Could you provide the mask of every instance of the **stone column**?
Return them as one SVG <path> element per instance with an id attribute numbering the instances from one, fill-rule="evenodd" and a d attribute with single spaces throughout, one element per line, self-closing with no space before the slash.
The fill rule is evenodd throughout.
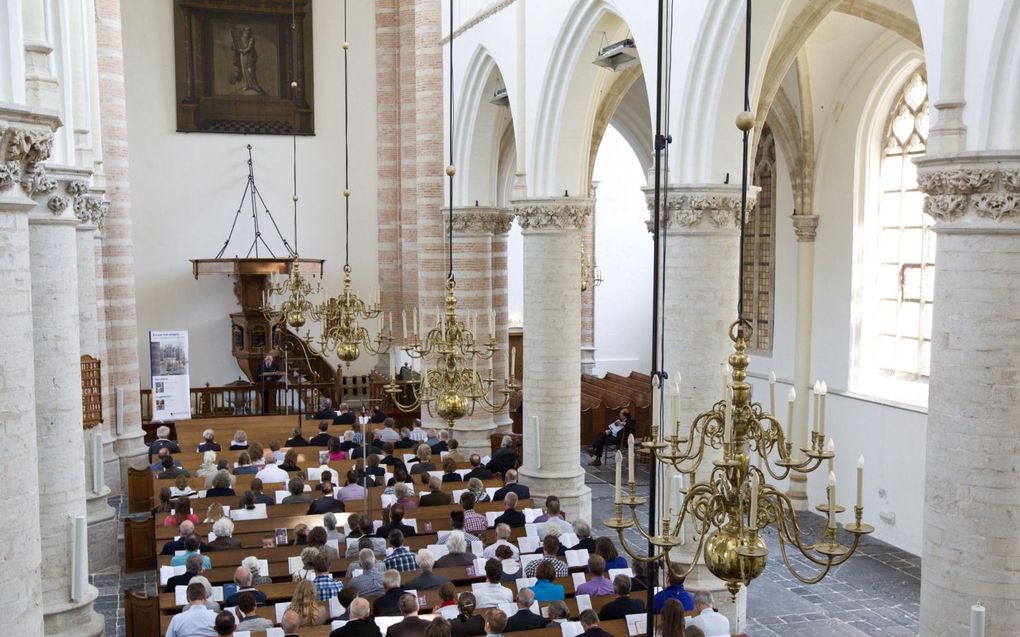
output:
<path id="1" fill-rule="evenodd" d="M 77 599 L 72 599 L 72 561 L 75 549 L 71 528 L 75 518 L 87 516 L 85 486 L 81 471 L 85 461 L 82 418 L 78 300 L 78 271 L 75 228 L 79 223 L 67 198 L 60 194 L 51 194 L 58 186 L 39 164 L 29 179 L 29 191 L 41 202 L 29 214 L 29 228 L 34 351 L 35 357 L 36 428 L 38 456 L 40 541 L 43 548 L 42 577 L 45 629 L 47 635 L 102 635 L 105 625 L 103 617 L 93 611 L 92 604 L 97 595 L 96 588 L 86 583 Z M 78 548 L 87 560 L 87 546 Z"/>
<path id="2" fill-rule="evenodd" d="M 9 145 L 13 138 L 25 140 L 26 130 L 11 128 L 9 119 L 18 115 L 0 107 L 0 174 L 0 288 L 0 297 L 5 308 L 4 329 L 0 336 L 4 354 L 0 359 L 0 418 L 3 423 L 4 442 L 0 447 L 0 471 L 8 484 L 17 484 L 17 488 L 0 490 L 0 533 L 5 538 L 0 548 L 0 612 L 9 626 L 17 626 L 19 632 L 33 636 L 43 635 L 43 600 L 40 568 L 41 556 L 39 519 L 38 474 L 33 469 L 38 462 L 35 429 L 35 376 L 28 213 L 36 204 L 23 193 L 19 178 L 29 160 L 24 151 Z M 32 163 L 48 157 L 48 147 L 42 155 L 40 147 L 31 158 Z M 51 139 L 48 125 L 46 131 L 34 133 L 45 139 Z"/>
<path id="3" fill-rule="evenodd" d="M 594 374 L 595 364 L 594 323 L 595 293 L 594 269 L 595 261 L 595 233 L 598 181 L 592 181 L 591 194 L 593 202 L 593 212 L 586 222 L 582 232 L 581 246 L 588 260 L 589 271 L 587 275 L 588 279 L 588 288 L 582 292 L 581 337 L 581 360 L 582 374 Z"/>
<path id="4" fill-rule="evenodd" d="M 509 344 L 508 333 L 509 328 L 508 303 L 507 236 L 512 223 L 513 211 L 502 207 L 499 212 L 507 219 L 505 225 L 493 226 L 491 257 L 492 285 L 492 306 L 496 316 L 497 351 L 493 361 L 493 369 L 503 369 L 510 353 L 508 348 Z M 508 406 L 493 414 L 493 422 L 498 432 L 505 433 L 511 431 L 512 421 Z M 517 356 L 521 357 L 523 353 L 518 351 Z"/>
<path id="5" fill-rule="evenodd" d="M 453 230 L 454 270 L 457 282 L 458 316 L 466 321 L 471 314 L 478 316 L 476 337 L 480 346 L 489 340 L 488 315 L 493 306 L 493 261 L 492 246 L 494 234 L 508 232 L 512 221 L 511 212 L 496 208 L 475 206 L 454 209 Z M 484 456 L 491 452 L 490 437 L 496 426 L 492 412 L 483 404 L 478 404 L 473 415 L 455 421 L 453 434 L 464 453 L 477 452 Z M 494 378 L 502 380 L 503 358 L 494 356 L 492 368 Z M 486 378 L 490 362 L 479 362 L 477 368 L 480 375 Z M 502 393 L 490 391 L 489 400 L 495 402 L 502 399 Z"/>
<path id="6" fill-rule="evenodd" d="M 811 370 L 811 346 L 813 330 L 813 280 L 815 239 L 819 216 L 794 214 L 792 219 L 797 239 L 797 272 L 794 375 L 793 384 L 798 394 L 794 409 L 794 421 L 791 427 L 794 453 L 800 454 L 799 449 L 805 446 L 808 438 L 809 403 L 811 398 L 808 388 Z M 808 510 L 807 486 L 807 478 L 805 474 L 792 472 L 787 493 L 796 510 Z M 777 396 L 777 409 L 784 404 L 783 397 Z"/>
<path id="7" fill-rule="evenodd" d="M 114 444 L 114 449 L 120 459 L 120 484 L 126 484 L 127 466 L 143 467 L 147 464 L 139 401 L 139 373 L 132 234 L 131 226 L 127 128 L 120 12 L 120 0 L 96 0 L 96 32 L 100 101 L 102 146 L 109 210 L 104 223 L 103 257 L 107 355 L 104 366 L 108 371 L 110 393 L 122 388 L 124 394 L 123 427 Z M 107 417 L 115 419 L 117 414 L 112 413 Z"/>
<path id="8" fill-rule="evenodd" d="M 672 379 L 681 373 L 681 436 L 685 436 L 695 417 L 723 398 L 723 377 L 733 345 L 728 335 L 729 326 L 737 319 L 739 232 L 741 190 L 739 185 L 703 184 L 669 185 L 665 190 L 663 224 L 665 247 L 665 298 L 663 303 L 665 359 L 662 365 Z M 701 563 L 692 572 L 685 585 L 690 590 L 724 591 L 715 596 L 721 610 L 735 622 L 734 628 L 742 626 L 746 616 L 746 588 L 739 594 L 735 606 L 719 580 Z M 689 526 L 685 532 L 687 542 L 674 552 L 673 560 L 690 563 L 697 545 L 693 528 Z M 664 486 L 661 502 L 675 502 L 673 471 L 660 468 Z M 694 480 L 707 480 L 719 451 L 707 450 Z M 645 188 L 651 208 L 652 189 Z M 671 423 L 675 418 L 670 414 L 664 421 Z"/>
<path id="9" fill-rule="evenodd" d="M 73 197 L 73 208 L 78 221 L 76 228 L 78 288 L 79 353 L 101 359 L 97 320 L 97 301 L 95 236 L 103 222 L 109 204 L 100 197 L 88 195 L 88 183 L 83 180 L 73 180 L 66 183 L 65 191 Z M 91 572 L 102 570 L 118 561 L 116 512 L 107 502 L 111 489 L 104 483 L 95 481 L 94 463 L 104 463 L 103 453 L 94 454 L 96 437 L 105 440 L 104 426 L 101 424 L 84 432 L 85 463 L 83 467 L 85 484 L 89 550 L 89 568 Z M 104 412 L 104 420 L 109 418 L 109 412 Z M 104 393 L 109 393 L 108 387 L 103 386 Z"/>
<path id="10" fill-rule="evenodd" d="M 1016 479 L 1016 447 L 1020 431 L 1020 392 L 1017 388 L 1017 352 L 1020 348 L 1016 301 L 1020 296 L 1020 154 L 1013 152 L 928 156 L 918 160 L 918 185 L 927 196 L 924 210 L 934 218 L 937 238 L 926 453 L 920 633 L 935 637 L 966 634 L 970 605 L 980 600 L 988 610 L 986 633 L 989 637 L 1013 636 L 1020 621 L 1020 588 L 1015 567 L 1020 555 L 1020 536 L 1015 525 L 1020 507 L 1020 483 Z"/>
<path id="11" fill-rule="evenodd" d="M 524 362 L 523 463 L 520 471 L 521 481 L 529 485 L 533 498 L 539 499 L 551 494 L 559 495 L 570 518 L 591 519 L 591 491 L 584 483 L 585 472 L 580 465 L 580 365 L 579 355 L 581 329 L 580 264 L 579 240 L 585 221 L 592 213 L 591 199 L 565 198 L 515 200 L 513 208 L 522 228 L 524 251 L 524 322 L 527 338 Z M 540 418 L 539 428 L 534 427 L 533 416 Z"/>

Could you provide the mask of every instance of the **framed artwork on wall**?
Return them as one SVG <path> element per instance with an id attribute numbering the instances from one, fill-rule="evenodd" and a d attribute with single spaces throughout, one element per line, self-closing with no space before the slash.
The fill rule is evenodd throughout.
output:
<path id="1" fill-rule="evenodd" d="M 313 135 L 312 11 L 311 0 L 258 0 L 174 0 L 175 68 L 177 103 L 177 131 L 185 132 Z"/>

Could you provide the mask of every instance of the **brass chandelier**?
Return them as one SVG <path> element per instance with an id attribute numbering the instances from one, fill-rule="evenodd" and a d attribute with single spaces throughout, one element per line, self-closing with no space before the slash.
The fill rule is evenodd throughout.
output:
<path id="1" fill-rule="evenodd" d="M 862 491 L 863 457 L 857 466 L 857 497 L 853 522 L 842 525 L 851 538 L 848 545 L 839 542 L 836 515 L 845 509 L 836 503 L 833 445 L 826 446 L 824 431 L 814 427 L 809 441 L 795 458 L 790 432 L 784 432 L 778 418 L 752 401 L 746 372 L 750 359 L 746 349 L 753 329 L 743 315 L 743 276 L 738 276 L 737 319 L 728 330 L 734 348 L 727 361 L 732 369 L 724 398 L 696 416 L 687 428 L 679 419 L 679 379 L 674 385 L 674 431 L 666 437 L 660 412 L 653 415 L 650 440 L 641 444 L 651 456 L 649 498 L 636 495 L 633 458 L 634 442 L 630 437 L 628 493 L 623 493 L 621 470 L 623 457 L 618 450 L 614 516 L 603 523 L 616 530 L 625 553 L 637 561 L 649 564 L 651 581 L 661 561 L 674 577 L 686 577 L 701 560 L 713 575 L 723 581 L 733 597 L 765 570 L 768 551 L 761 532 L 774 526 L 783 562 L 792 575 L 806 584 L 819 583 L 833 568 L 847 561 L 857 550 L 861 537 L 875 530 L 863 521 Z M 662 211 L 661 156 L 670 139 L 661 133 L 663 118 L 662 77 L 664 2 L 660 1 L 658 32 L 659 43 L 655 153 L 653 307 L 652 374 L 653 390 L 662 398 L 668 375 L 659 369 L 664 352 L 660 348 L 660 259 L 664 260 L 660 227 Z M 789 497 L 768 481 L 816 471 L 826 459 L 828 463 L 827 503 L 816 507 L 827 515 L 827 523 L 816 542 L 802 538 L 794 507 Z M 745 41 L 744 110 L 736 120 L 743 137 L 743 159 L 739 265 L 743 265 L 744 227 L 747 207 L 749 134 L 755 123 L 749 99 L 751 18 L 751 0 L 746 0 Z M 676 514 L 671 507 L 656 518 L 656 474 L 659 467 L 677 470 L 687 484 Z M 671 550 L 684 543 L 684 524 L 693 528 L 695 550 L 688 566 L 675 566 L 668 556 Z M 818 569 L 807 574 L 796 571 L 787 552 L 793 547 Z M 648 543 L 645 552 L 627 543 L 624 530 L 634 527 Z M 648 528 L 643 528 L 637 516 L 637 507 L 649 503 Z M 697 470 L 710 460 L 711 470 L 699 480 Z M 629 516 L 624 513 L 624 504 L 630 508 Z M 652 625 L 650 602 L 648 625 Z"/>
<path id="2" fill-rule="evenodd" d="M 315 306 L 313 300 L 321 291 L 321 284 L 313 274 L 308 279 L 301 274 L 299 260 L 296 253 L 290 265 L 289 276 L 280 280 L 274 273 L 263 293 L 263 303 L 261 308 L 263 315 L 270 324 L 284 323 L 295 330 L 305 326 L 309 318 L 313 318 Z M 274 307 L 272 299 L 275 294 L 285 298 L 278 307 Z M 306 340 L 310 340 L 310 333 L 306 333 Z"/>
<path id="3" fill-rule="evenodd" d="M 494 312 L 488 312 L 488 336 L 483 342 L 477 329 L 478 313 L 462 318 L 457 315 L 456 281 L 453 270 L 453 179 L 456 172 L 453 153 L 454 109 L 453 36 L 450 40 L 449 146 L 451 159 L 445 170 L 449 180 L 449 204 L 447 224 L 448 269 L 444 305 L 436 310 L 434 327 L 427 328 L 426 312 L 422 310 L 420 323 L 417 309 L 412 311 L 411 331 L 408 335 L 406 311 L 402 316 L 403 343 L 400 347 L 410 358 L 424 361 L 424 373 L 409 382 L 410 395 L 402 398 L 403 386 L 397 383 L 395 356 L 391 353 L 391 380 L 384 388 L 397 408 L 406 412 L 420 407 L 434 417 L 443 418 L 451 428 L 457 419 L 472 415 L 478 407 L 494 414 L 507 406 L 512 394 L 519 388 L 512 371 L 515 365 L 516 350 L 512 350 L 510 358 L 506 363 L 502 387 L 497 387 L 491 364 L 499 347 L 496 338 Z M 453 0 L 450 4 L 450 33 L 453 33 Z"/>

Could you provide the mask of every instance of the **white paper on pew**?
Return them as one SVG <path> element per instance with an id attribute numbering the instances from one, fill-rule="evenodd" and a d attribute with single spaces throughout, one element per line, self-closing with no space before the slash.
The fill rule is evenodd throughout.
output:
<path id="1" fill-rule="evenodd" d="M 487 489 L 486 487 L 486 492 L 490 499 L 491 500 L 494 498 L 495 494 L 498 489 L 497 487 L 488 487 Z"/>
<path id="2" fill-rule="evenodd" d="M 568 567 L 581 567 L 586 566 L 589 558 L 589 552 L 585 549 L 580 549 L 576 550 L 569 550 L 565 551 L 565 556 L 567 559 L 567 563 Z"/>
<path id="3" fill-rule="evenodd" d="M 177 566 L 160 566 L 160 585 L 165 587 L 170 577 L 174 576 L 184 574 L 186 567 L 185 565 L 181 565 Z"/>
<path id="4" fill-rule="evenodd" d="M 486 559 L 477 556 L 474 560 L 473 564 L 475 571 L 475 573 L 481 576 L 485 573 L 485 565 L 487 561 Z"/>
<path id="5" fill-rule="evenodd" d="M 307 469 L 308 477 L 308 481 L 312 482 L 312 481 L 316 482 L 320 481 L 321 477 L 322 467 L 311 467 Z"/>
<path id="6" fill-rule="evenodd" d="M 362 574 L 363 573 L 363 569 L 359 568 L 351 568 L 350 570 L 349 568 L 351 578 L 356 577 Z"/>
<path id="7" fill-rule="evenodd" d="M 389 485 L 389 481 L 393 478 L 393 473 L 387 471 L 387 472 L 384 473 L 384 483 Z"/>
<path id="8" fill-rule="evenodd" d="M 532 522 L 526 522 L 525 526 L 526 532 L 526 537 L 531 538 L 535 538 L 537 542 L 540 539 L 538 533 L 538 525 Z"/>
<path id="9" fill-rule="evenodd" d="M 419 498 L 423 496 L 429 495 L 432 492 L 429 490 L 425 490 L 423 491 L 419 491 L 418 494 Z"/>
<path id="10" fill-rule="evenodd" d="M 587 609 L 592 609 L 591 597 L 587 594 L 583 594 L 579 595 L 575 595 L 575 599 L 577 604 L 578 610 L 579 613 Z"/>
<path id="11" fill-rule="evenodd" d="M 487 511 L 485 514 L 487 522 L 488 527 L 493 527 L 495 523 L 496 518 L 503 514 L 501 511 Z"/>
<path id="12" fill-rule="evenodd" d="M 331 630 L 335 630 L 342 627 L 348 623 L 347 620 L 336 620 L 331 622 Z"/>
<path id="13" fill-rule="evenodd" d="M 438 530 L 437 533 L 437 544 L 445 544 L 448 538 L 451 531 L 449 530 Z"/>
<path id="14" fill-rule="evenodd" d="M 656 594 L 657 594 L 663 590 L 663 587 L 661 586 L 655 586 L 653 589 L 653 595 Z"/>
<path id="15" fill-rule="evenodd" d="M 416 455 L 412 453 L 406 453 L 404 454 L 403 455 L 403 459 L 405 463 L 406 464 L 410 462 L 411 460 L 415 460 L 416 459 Z"/>
<path id="16" fill-rule="evenodd" d="M 224 593 L 223 586 L 212 586 L 212 595 L 211 597 L 212 601 L 223 603 L 224 599 Z M 263 572 L 268 572 L 267 570 Z"/>
<path id="17" fill-rule="evenodd" d="M 208 535 L 208 542 L 211 543 L 215 541 L 217 537 L 215 533 L 211 532 Z"/>
<path id="18" fill-rule="evenodd" d="M 560 537 L 560 544 L 566 547 L 573 546 L 579 544 L 579 538 L 573 533 L 563 533 Z"/>
<path id="19" fill-rule="evenodd" d="M 459 613 L 458 609 L 456 605 L 452 605 L 439 608 L 439 614 L 446 619 L 451 620 L 455 619 Z"/>
<path id="20" fill-rule="evenodd" d="M 284 498 L 291 494 L 285 490 L 281 491 L 277 490 L 279 491 L 275 491 L 275 496 L 276 504 L 282 504 Z"/>
<path id="21" fill-rule="evenodd" d="M 480 540 L 475 540 L 471 542 L 471 551 L 474 555 L 479 556 L 483 555 L 484 551 L 484 543 Z"/>
<path id="22" fill-rule="evenodd" d="M 265 503 L 257 503 L 252 510 L 243 509 L 235 509 L 228 514 L 234 520 L 241 520 L 264 519 L 268 517 Z"/>
<path id="23" fill-rule="evenodd" d="M 487 465 L 491 460 L 491 456 L 487 455 L 481 458 L 481 464 L 483 465 Z"/>
<path id="24" fill-rule="evenodd" d="M 572 574 L 572 578 L 575 589 L 582 584 L 586 583 L 586 578 L 585 573 L 581 572 L 576 572 Z"/>
<path id="25" fill-rule="evenodd" d="M 259 572 L 262 574 L 269 574 L 269 565 L 267 559 L 258 559 L 259 567 Z"/>
<path id="26" fill-rule="evenodd" d="M 184 554 L 185 552 L 185 550 L 175 550 L 174 552 L 174 556 L 178 556 Z"/>
<path id="27" fill-rule="evenodd" d="M 461 497 L 464 493 L 468 491 L 467 489 L 456 489 L 452 491 L 452 498 L 453 502 L 459 502 Z"/>
<path id="28" fill-rule="evenodd" d="M 272 627 L 266 630 L 266 637 L 284 637 L 285 635 L 282 628 L 278 627 Z M 239 633 L 235 633 L 235 637 L 236 635 Z"/>
<path id="29" fill-rule="evenodd" d="M 441 452 L 440 453 L 440 461 L 445 460 L 446 456 L 451 452 L 447 451 L 443 451 Z"/>
<path id="30" fill-rule="evenodd" d="M 574 637 L 583 634 L 584 630 L 580 621 L 572 621 L 560 624 L 562 637 Z"/>
<path id="31" fill-rule="evenodd" d="M 303 563 L 300 556 L 289 556 L 288 559 L 288 574 L 292 574 L 302 569 L 303 567 Z"/>
<path id="32" fill-rule="evenodd" d="M 496 606 L 506 614 L 508 618 L 512 616 L 517 613 L 520 609 L 515 602 L 502 602 Z"/>
<path id="33" fill-rule="evenodd" d="M 275 604 L 275 609 L 276 623 L 280 623 L 285 612 L 290 605 L 290 601 L 285 601 L 283 602 L 279 602 Z"/>
<path id="34" fill-rule="evenodd" d="M 622 574 L 626 575 L 631 578 L 635 577 L 631 568 L 627 567 L 628 568 L 616 569 L 612 569 L 608 571 L 608 578 L 611 582 L 617 575 Z"/>
<path id="35" fill-rule="evenodd" d="M 416 534 L 418 533 L 418 524 L 416 518 L 404 519 L 403 523 L 410 526 L 414 529 Z"/>
<path id="36" fill-rule="evenodd" d="M 403 617 L 399 616 L 381 616 L 377 617 L 374 617 L 373 621 L 377 626 L 382 634 L 385 635 L 389 627 L 403 620 Z"/>
<path id="37" fill-rule="evenodd" d="M 236 631 L 232 633 L 232 637 L 250 637 L 250 631 Z"/>
<path id="38" fill-rule="evenodd" d="M 331 539 L 326 541 L 326 545 L 331 547 L 338 552 L 339 552 L 339 541 L 335 539 Z"/>
<path id="39" fill-rule="evenodd" d="M 530 563 L 541 559 L 543 557 L 541 555 L 534 553 L 526 554 L 522 553 L 520 557 L 521 561 L 522 569 L 526 569 L 526 568 Z"/>
<path id="40" fill-rule="evenodd" d="M 379 528 L 381 528 L 383 524 L 381 520 L 373 520 L 373 525 L 374 531 L 376 531 L 377 532 Z"/>
<path id="41" fill-rule="evenodd" d="M 343 614 L 344 610 L 343 606 L 339 602 L 338 596 L 334 596 L 329 599 L 329 611 L 331 617 L 337 617 Z"/>
<path id="42" fill-rule="evenodd" d="M 388 557 L 393 553 L 395 549 L 392 547 L 386 547 L 385 552 L 385 556 Z"/>
<path id="43" fill-rule="evenodd" d="M 383 508 L 391 506 L 396 503 L 397 497 L 393 494 L 384 494 L 386 493 L 380 495 L 380 501 Z"/>
<path id="44" fill-rule="evenodd" d="M 534 577 L 522 577 L 516 579 L 516 585 L 518 592 L 523 588 L 528 588 L 534 586 L 538 579 Z"/>
<path id="45" fill-rule="evenodd" d="M 458 474 L 463 478 L 472 470 L 470 469 L 458 469 L 454 472 Z"/>
<path id="46" fill-rule="evenodd" d="M 437 560 L 441 557 L 448 555 L 449 551 L 445 544 L 434 544 L 426 546 L 433 554 Z"/>
<path id="47" fill-rule="evenodd" d="M 527 508 L 522 511 L 524 512 L 526 523 L 533 523 L 536 518 L 542 515 L 543 511 L 539 508 Z"/>
<path id="48" fill-rule="evenodd" d="M 175 604 L 179 606 L 183 606 L 187 604 L 187 599 L 186 595 L 187 585 L 177 585 L 175 588 Z"/>
<path id="49" fill-rule="evenodd" d="M 526 536 L 518 538 L 518 545 L 522 554 L 534 553 L 542 543 L 535 537 Z"/>
<path id="50" fill-rule="evenodd" d="M 645 613 L 629 614 L 624 617 L 627 623 L 628 634 L 634 636 L 646 634 L 647 616 Z"/>

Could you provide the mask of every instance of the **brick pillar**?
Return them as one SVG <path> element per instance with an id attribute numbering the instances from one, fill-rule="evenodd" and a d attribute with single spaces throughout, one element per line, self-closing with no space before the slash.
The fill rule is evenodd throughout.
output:
<path id="1" fill-rule="evenodd" d="M 102 151 L 107 192 L 110 204 L 104 227 L 103 256 L 107 357 L 103 362 L 108 371 L 109 384 L 105 389 L 113 394 L 118 388 L 124 391 L 123 427 L 113 447 L 120 459 L 121 484 L 126 484 L 126 470 L 128 466 L 142 467 L 147 463 L 139 404 L 139 374 L 132 234 L 131 225 L 127 126 L 119 0 L 96 0 L 96 31 L 102 137 Z"/>
<path id="2" fill-rule="evenodd" d="M 664 212 L 665 269 L 664 332 L 665 357 L 663 367 L 673 380 L 678 370 L 681 375 L 681 435 L 685 436 L 695 416 L 723 398 L 723 376 L 732 347 L 727 328 L 737 319 L 740 185 L 697 184 L 693 185 L 671 185 L 665 189 Z M 724 592 L 714 596 L 721 609 L 739 627 L 743 625 L 746 614 L 746 589 L 742 589 L 734 606 L 729 594 Z M 724 584 L 708 572 L 702 561 L 692 572 L 685 584 L 690 590 L 724 591 Z M 661 502 L 677 502 L 672 469 L 659 465 L 663 487 L 658 512 L 664 511 Z M 674 552 L 672 559 L 689 564 L 697 545 L 694 528 L 689 524 L 685 533 L 687 541 Z M 719 451 L 708 449 L 694 480 L 708 480 L 713 466 L 712 461 L 721 455 Z M 652 190 L 646 187 L 646 195 L 651 203 Z M 674 422 L 672 415 L 667 413 L 666 423 Z"/>
<path id="3" fill-rule="evenodd" d="M 1015 567 L 1020 555 L 1020 537 L 1015 526 L 1020 507 L 1020 484 L 1016 479 L 1016 447 L 1020 429 L 1020 405 L 1016 377 L 1016 356 L 1020 343 L 1015 300 L 1020 294 L 1020 155 L 1000 153 L 930 156 L 917 160 L 919 188 L 928 195 L 924 210 L 935 219 L 936 249 L 928 420 L 925 455 L 925 483 L 920 633 L 934 637 L 967 634 L 970 605 L 979 600 L 988 610 L 985 636 L 998 637 L 1013 636 L 1020 621 L 1020 590 Z"/>
<path id="4" fill-rule="evenodd" d="M 499 209 L 508 220 L 505 225 L 493 227 L 491 255 L 492 287 L 492 306 L 496 315 L 496 329 L 498 350 L 493 360 L 493 368 L 499 370 L 505 367 L 506 358 L 509 354 L 508 345 L 508 281 L 507 258 L 507 238 L 512 222 L 513 214 L 510 209 Z M 495 428 L 502 433 L 509 432 L 512 425 L 512 420 L 509 414 L 509 405 L 492 415 Z M 518 352 L 518 357 L 522 356 L 522 352 Z"/>
<path id="5" fill-rule="evenodd" d="M 9 626 L 19 626 L 18 631 L 33 636 L 43 635 L 43 601 L 40 566 L 41 558 L 38 488 L 38 474 L 32 469 L 38 463 L 35 414 L 35 376 L 28 214 L 35 205 L 23 192 L 16 176 L 9 171 L 16 167 L 18 175 L 24 171 L 27 158 L 19 153 L 17 160 L 9 154 L 9 142 L 13 135 L 23 138 L 24 133 L 8 127 L 7 118 L 11 115 L 0 108 L 0 183 L 0 252 L 4 257 L 0 262 L 0 297 L 5 308 L 4 329 L 0 336 L 4 354 L 0 359 L 0 418 L 4 442 L 0 447 L 0 472 L 6 484 L 17 484 L 17 488 L 0 489 L 0 532 L 5 538 L 0 548 L 0 612 Z"/>
<path id="6" fill-rule="evenodd" d="M 97 317 L 97 298 L 95 237 L 108 209 L 108 203 L 100 197 L 87 195 L 88 185 L 83 179 L 66 182 L 65 191 L 74 197 L 73 208 L 78 221 L 76 228 L 76 244 L 78 295 L 79 354 L 100 358 Z M 93 452 L 96 436 L 106 437 L 102 423 L 84 433 L 85 462 L 83 467 L 85 484 L 89 550 L 89 571 L 101 571 L 118 560 L 116 512 L 108 503 L 109 487 L 94 480 L 93 463 L 104 462 L 103 457 L 95 458 Z"/>
<path id="7" fill-rule="evenodd" d="M 477 207 L 455 208 L 453 221 L 454 270 L 457 282 L 458 316 L 466 321 L 471 313 L 478 316 L 476 337 L 480 348 L 489 338 L 488 315 L 493 306 L 493 260 L 492 245 L 495 234 L 504 234 L 509 231 L 512 220 L 511 214 L 499 208 Z M 454 426 L 454 435 L 465 452 L 477 452 L 484 456 L 491 452 L 491 436 L 496 426 L 492 413 L 482 404 L 478 404 L 473 415 L 457 420 Z M 503 359 L 501 351 L 493 360 L 493 378 L 503 381 Z M 478 363 L 477 369 L 480 375 L 486 378 L 490 363 Z M 493 401 L 502 400 L 502 394 L 490 392 L 488 399 Z"/>
<path id="8" fill-rule="evenodd" d="M 75 549 L 71 528 L 75 517 L 87 517 L 84 476 L 80 473 L 85 464 L 82 418 L 78 300 L 78 271 L 75 229 L 79 222 L 67 198 L 59 194 L 50 195 L 57 183 L 46 175 L 40 164 L 33 179 L 34 194 L 40 202 L 29 214 L 29 235 L 35 367 L 36 439 L 38 454 L 40 540 L 44 558 L 41 571 L 46 635 L 102 635 L 105 625 L 104 618 L 93 610 L 92 604 L 98 593 L 94 587 L 86 583 L 78 599 L 72 599 L 72 559 Z M 80 547 L 87 560 L 87 547 Z M 53 479 L 61 475 L 69 477 L 64 480 Z"/>
<path id="9" fill-rule="evenodd" d="M 520 471 L 521 482 L 529 485 L 533 498 L 540 499 L 551 494 L 558 495 L 570 517 L 591 520 L 591 491 L 584 483 L 585 473 L 580 464 L 580 364 L 581 310 L 579 241 L 586 218 L 592 214 L 592 200 L 579 198 L 549 198 L 514 201 L 514 210 L 522 228 L 524 251 L 524 322 L 527 338 L 524 362 L 523 463 Z M 539 428 L 535 428 L 532 416 L 539 416 Z"/>

